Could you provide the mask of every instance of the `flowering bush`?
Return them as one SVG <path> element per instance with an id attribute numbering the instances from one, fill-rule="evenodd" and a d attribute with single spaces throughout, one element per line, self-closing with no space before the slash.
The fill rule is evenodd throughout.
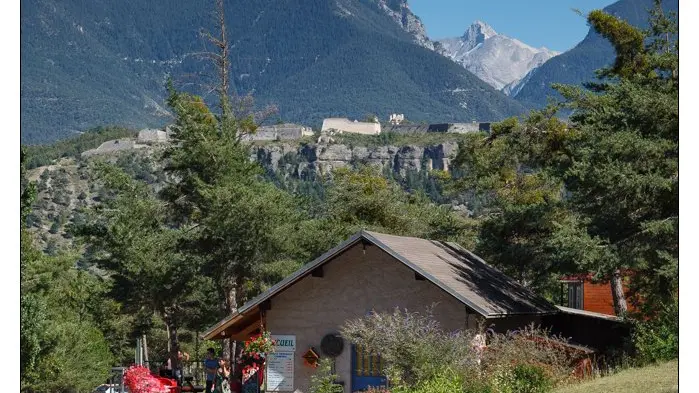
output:
<path id="1" fill-rule="evenodd" d="M 547 330 L 529 325 L 517 331 L 504 334 L 490 331 L 485 336 L 482 329 L 451 332 L 444 331 L 433 317 L 429 308 L 425 314 L 396 310 L 392 313 L 372 313 L 359 319 L 347 321 L 341 329 L 343 337 L 353 344 L 366 348 L 380 348 L 380 355 L 383 362 L 383 373 L 391 383 L 391 393 L 479 392 L 520 393 L 524 392 L 537 393 L 549 391 L 557 385 L 566 383 L 571 377 L 578 362 L 588 356 L 585 349 L 569 345 L 565 339 L 553 335 Z"/>
<path id="2" fill-rule="evenodd" d="M 245 353 L 268 353 L 273 351 L 275 343 L 268 331 L 263 331 L 261 334 L 251 337 L 251 339 L 245 342 L 245 345 L 243 351 Z"/>
<path id="3" fill-rule="evenodd" d="M 164 384 L 150 373 L 149 369 L 143 366 L 132 366 L 125 371 L 124 378 L 124 383 L 132 393 L 167 393 L 169 390 Z"/>
<path id="4" fill-rule="evenodd" d="M 244 347 L 242 351 L 240 359 L 238 361 L 242 371 L 242 381 L 244 383 L 259 371 L 265 365 L 266 355 L 274 351 L 275 341 L 271 339 L 271 335 L 268 331 L 264 331 L 260 334 L 252 337 L 244 343 Z"/>

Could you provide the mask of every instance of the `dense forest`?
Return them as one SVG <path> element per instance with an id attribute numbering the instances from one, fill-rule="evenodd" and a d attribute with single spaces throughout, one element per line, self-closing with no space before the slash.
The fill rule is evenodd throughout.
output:
<path id="1" fill-rule="evenodd" d="M 655 9 L 650 15 L 650 29 L 644 32 L 603 12 L 593 11 L 587 21 L 616 48 L 616 61 L 601 72 L 605 79 L 587 87 L 556 85 L 565 101 L 521 118 L 509 118 L 493 126 L 490 134 L 473 133 L 460 141 L 454 172 L 413 173 L 400 178 L 360 163 L 322 178 L 294 179 L 268 172 L 250 158 L 250 145 L 240 139 L 257 128 L 254 106 L 232 109 L 228 85 L 221 82 L 219 107 L 210 106 L 200 97 L 168 85 L 168 106 L 175 118 L 172 143 L 143 157 L 136 154 L 83 160 L 76 153 L 105 139 L 129 134 L 125 129 L 104 129 L 52 147 L 23 149 L 21 201 L 21 390 L 25 392 L 88 391 L 105 380 L 111 366 L 132 363 L 135 339 L 146 337 L 153 361 L 169 359 L 177 366 L 180 349 L 200 359 L 208 343 L 199 342 L 198 334 L 245 302 L 361 228 L 395 234 L 459 242 L 536 292 L 549 297 L 559 275 L 590 272 L 614 292 L 616 314 L 635 322 L 636 352 L 650 359 L 678 356 L 677 328 L 679 191 L 678 40 L 675 19 Z M 64 247 L 41 249 L 35 235 L 37 208 L 51 211 L 72 241 Z M 63 157 L 75 159 L 75 172 L 42 175 L 32 181 L 25 169 Z M 633 271 L 629 296 L 618 292 L 621 271 Z M 61 216 L 54 206 L 69 206 L 80 214 Z M 555 116 L 560 109 L 575 109 L 566 123 Z M 50 201 L 36 201 L 39 192 L 55 188 Z M 83 177 L 84 190 L 72 186 L 68 176 Z M 455 199 L 468 204 L 468 211 L 452 209 Z M 232 342 L 219 349 L 231 355 Z"/>

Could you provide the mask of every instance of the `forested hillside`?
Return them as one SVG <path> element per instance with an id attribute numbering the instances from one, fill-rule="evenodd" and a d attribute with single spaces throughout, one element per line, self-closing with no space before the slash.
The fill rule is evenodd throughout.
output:
<path id="1" fill-rule="evenodd" d="M 534 70 L 520 90 L 514 97 L 517 101 L 530 108 L 541 108 L 547 104 L 547 97 L 562 98 L 551 86 L 556 83 L 575 85 L 580 85 L 586 82 L 592 82 L 596 80 L 595 71 L 612 64 L 615 57 L 614 47 L 598 32 L 591 27 L 586 37 L 580 43 L 570 50 L 551 59 L 538 68 Z M 653 6 L 655 0 L 621 0 L 603 9 L 607 12 L 640 28 L 648 28 L 648 12 Z M 662 5 L 665 12 L 678 12 L 679 0 L 663 0 Z"/>
<path id="2" fill-rule="evenodd" d="M 277 118 L 318 127 L 325 116 L 365 117 L 368 112 L 383 116 L 397 111 L 416 121 L 493 121 L 524 112 L 522 107 L 441 55 L 414 43 L 414 37 L 388 16 L 374 0 L 352 1 L 311 0 L 300 2 L 290 0 L 236 1 L 225 2 L 229 33 L 232 84 L 239 94 L 253 93 L 259 104 L 275 104 L 279 109 Z M 215 30 L 213 1 L 196 2 L 177 0 L 150 2 L 132 1 L 84 1 L 30 0 L 21 5 L 22 138 L 24 143 L 48 142 L 93 127 L 111 124 L 136 128 L 162 125 L 173 120 L 165 102 L 165 79 L 170 75 L 178 88 L 204 95 L 208 103 L 215 104 L 216 96 L 209 93 L 214 82 L 215 71 L 201 53 L 212 50 L 199 33 Z"/>

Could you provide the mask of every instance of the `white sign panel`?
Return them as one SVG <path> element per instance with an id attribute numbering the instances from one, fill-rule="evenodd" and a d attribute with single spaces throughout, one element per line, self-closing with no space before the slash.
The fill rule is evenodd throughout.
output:
<path id="1" fill-rule="evenodd" d="M 266 391 L 271 392 L 275 392 L 294 391 L 294 352 L 277 352 L 268 354 L 267 361 L 266 384 Z"/>
<path id="2" fill-rule="evenodd" d="M 271 335 L 272 340 L 274 340 L 276 344 L 274 347 L 274 352 L 295 352 L 296 348 L 296 335 Z"/>

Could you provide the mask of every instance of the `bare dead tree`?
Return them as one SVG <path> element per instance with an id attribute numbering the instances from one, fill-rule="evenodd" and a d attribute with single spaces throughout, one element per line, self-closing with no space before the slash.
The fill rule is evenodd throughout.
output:
<path id="1" fill-rule="evenodd" d="M 215 46 L 218 52 L 206 52 L 203 54 L 211 59 L 218 71 L 219 83 L 216 89 L 219 95 L 222 123 L 231 120 L 231 109 L 229 100 L 230 94 L 230 70 L 229 49 L 223 0 L 216 0 L 216 21 L 220 36 L 216 37 L 209 32 L 202 32 L 202 35 L 211 43 Z"/>
<path id="2" fill-rule="evenodd" d="M 210 59 L 216 68 L 218 75 L 218 83 L 214 89 L 219 95 L 219 105 L 221 112 L 221 128 L 228 127 L 234 128 L 236 133 L 236 142 L 240 142 L 242 138 L 255 132 L 258 125 L 277 112 L 277 108 L 273 106 L 268 106 L 257 112 L 254 107 L 254 100 L 251 93 L 243 96 L 231 95 L 230 60 L 230 47 L 227 33 L 224 4 L 222 0 L 215 0 L 216 5 L 215 18 L 219 34 L 215 36 L 209 32 L 201 32 L 202 36 L 215 47 L 215 51 L 204 51 L 196 55 Z"/>

